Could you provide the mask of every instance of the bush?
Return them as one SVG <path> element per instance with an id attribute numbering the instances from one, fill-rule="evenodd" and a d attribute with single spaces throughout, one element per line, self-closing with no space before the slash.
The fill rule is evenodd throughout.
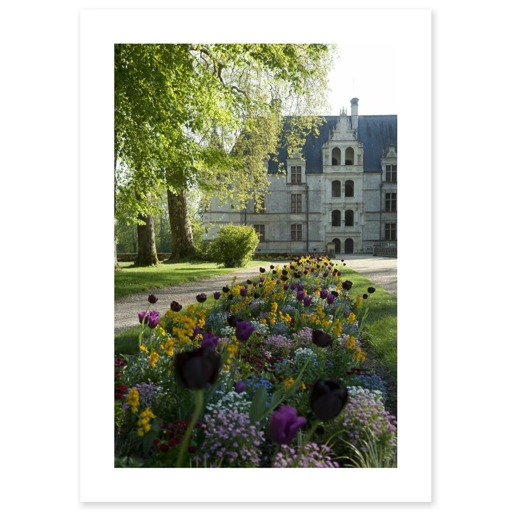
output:
<path id="1" fill-rule="evenodd" d="M 226 267 L 243 267 L 250 261 L 259 242 L 259 238 L 256 232 L 252 226 L 236 226 L 229 224 L 220 229 L 217 237 L 210 243 L 209 250 L 211 259 L 217 263 L 222 264 Z"/>

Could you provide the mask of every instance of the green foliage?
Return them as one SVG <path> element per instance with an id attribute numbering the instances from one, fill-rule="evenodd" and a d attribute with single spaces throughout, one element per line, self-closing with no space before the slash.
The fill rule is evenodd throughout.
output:
<path id="1" fill-rule="evenodd" d="M 220 229 L 216 238 L 210 243 L 209 250 L 209 255 L 214 261 L 227 267 L 243 267 L 247 265 L 254 253 L 259 243 L 259 238 L 256 232 L 252 226 L 241 226 L 227 225 Z"/>
<path id="2" fill-rule="evenodd" d="M 115 49 L 115 154 L 116 218 L 133 221 L 150 207 L 145 196 L 156 188 L 166 187 L 176 192 L 197 186 L 207 194 L 243 202 L 267 184 L 265 160 L 277 152 L 284 115 L 304 116 L 301 127 L 293 127 L 286 136 L 293 139 L 293 147 L 300 146 L 300 139 L 320 122 L 316 116 L 324 106 L 328 72 L 335 47 L 322 44 L 116 44 Z"/>

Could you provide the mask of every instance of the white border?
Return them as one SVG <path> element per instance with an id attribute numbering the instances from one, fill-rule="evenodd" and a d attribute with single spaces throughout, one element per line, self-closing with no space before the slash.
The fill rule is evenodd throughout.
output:
<path id="1" fill-rule="evenodd" d="M 86 10 L 81 12 L 80 83 L 81 138 L 80 177 L 80 309 L 81 327 L 80 350 L 80 500 L 86 502 L 428 502 L 431 498 L 430 262 L 431 104 L 431 13 L 427 10 L 356 11 L 339 9 L 297 10 L 138 10 Z M 351 42 L 369 38 L 377 45 L 381 40 L 396 46 L 399 74 L 398 134 L 400 158 L 400 244 L 398 286 L 399 302 L 399 468 L 390 470 L 237 470 L 113 469 L 112 371 L 111 340 L 113 313 L 112 230 L 104 228 L 105 219 L 112 217 L 113 193 L 112 167 L 113 101 L 113 45 L 117 42 L 295 42 Z M 344 17 L 339 31 L 325 29 L 332 26 L 328 21 Z"/>

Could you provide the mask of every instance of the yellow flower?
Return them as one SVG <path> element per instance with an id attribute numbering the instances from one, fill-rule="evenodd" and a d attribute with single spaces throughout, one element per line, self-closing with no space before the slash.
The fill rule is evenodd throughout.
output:
<path id="1" fill-rule="evenodd" d="M 135 414 L 138 410 L 139 400 L 139 395 L 138 391 L 134 388 L 131 388 L 127 396 L 127 403 L 130 407 L 131 408 L 131 412 Z"/>
<path id="2" fill-rule="evenodd" d="M 350 316 L 349 314 L 348 320 L 349 324 L 353 324 L 356 319 L 356 315 L 354 313 L 350 313 Z"/>
<path id="3" fill-rule="evenodd" d="M 158 353 L 153 351 L 150 356 L 149 361 L 150 366 L 154 368 L 159 358 L 159 357 Z"/>
<path id="4" fill-rule="evenodd" d="M 357 349 L 354 355 L 354 359 L 355 361 L 364 362 L 366 358 L 365 354 L 364 353 L 361 349 Z"/>
<path id="5" fill-rule="evenodd" d="M 291 377 L 290 377 L 284 381 L 285 388 L 285 392 L 286 391 L 291 387 L 294 382 L 294 379 Z"/>
<path id="6" fill-rule="evenodd" d="M 150 421 L 156 417 L 150 408 L 146 408 L 140 415 L 137 425 L 139 426 L 137 433 L 141 437 L 150 430 L 151 430 Z"/>
<path id="7" fill-rule="evenodd" d="M 147 352 L 148 350 L 148 348 L 144 345 L 140 345 L 140 351 Z"/>
<path id="8" fill-rule="evenodd" d="M 360 305 L 362 300 L 361 296 L 357 296 L 355 302 L 355 306 L 357 309 Z"/>
<path id="9" fill-rule="evenodd" d="M 354 336 L 349 336 L 347 344 L 347 348 L 351 349 L 355 349 L 356 347 L 356 340 Z"/>

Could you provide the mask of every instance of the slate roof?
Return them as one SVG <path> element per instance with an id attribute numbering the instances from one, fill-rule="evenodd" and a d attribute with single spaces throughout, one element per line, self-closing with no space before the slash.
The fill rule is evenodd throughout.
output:
<path id="1" fill-rule="evenodd" d="M 364 172 L 371 172 L 380 171 L 380 161 L 384 152 L 390 144 L 394 144 L 397 150 L 397 115 L 379 115 L 371 116 L 359 115 L 358 120 L 358 140 L 363 143 L 364 153 Z M 339 119 L 339 116 L 324 116 L 325 122 L 319 128 L 319 136 L 311 134 L 307 136 L 303 151 L 306 162 L 306 173 L 322 173 L 323 166 L 322 161 L 322 145 L 328 141 Z M 277 173 L 278 163 L 285 164 L 287 156 L 285 148 L 281 147 L 278 154 L 278 162 L 273 161 L 269 161 L 269 173 Z M 285 131 L 288 125 L 285 121 Z"/>

